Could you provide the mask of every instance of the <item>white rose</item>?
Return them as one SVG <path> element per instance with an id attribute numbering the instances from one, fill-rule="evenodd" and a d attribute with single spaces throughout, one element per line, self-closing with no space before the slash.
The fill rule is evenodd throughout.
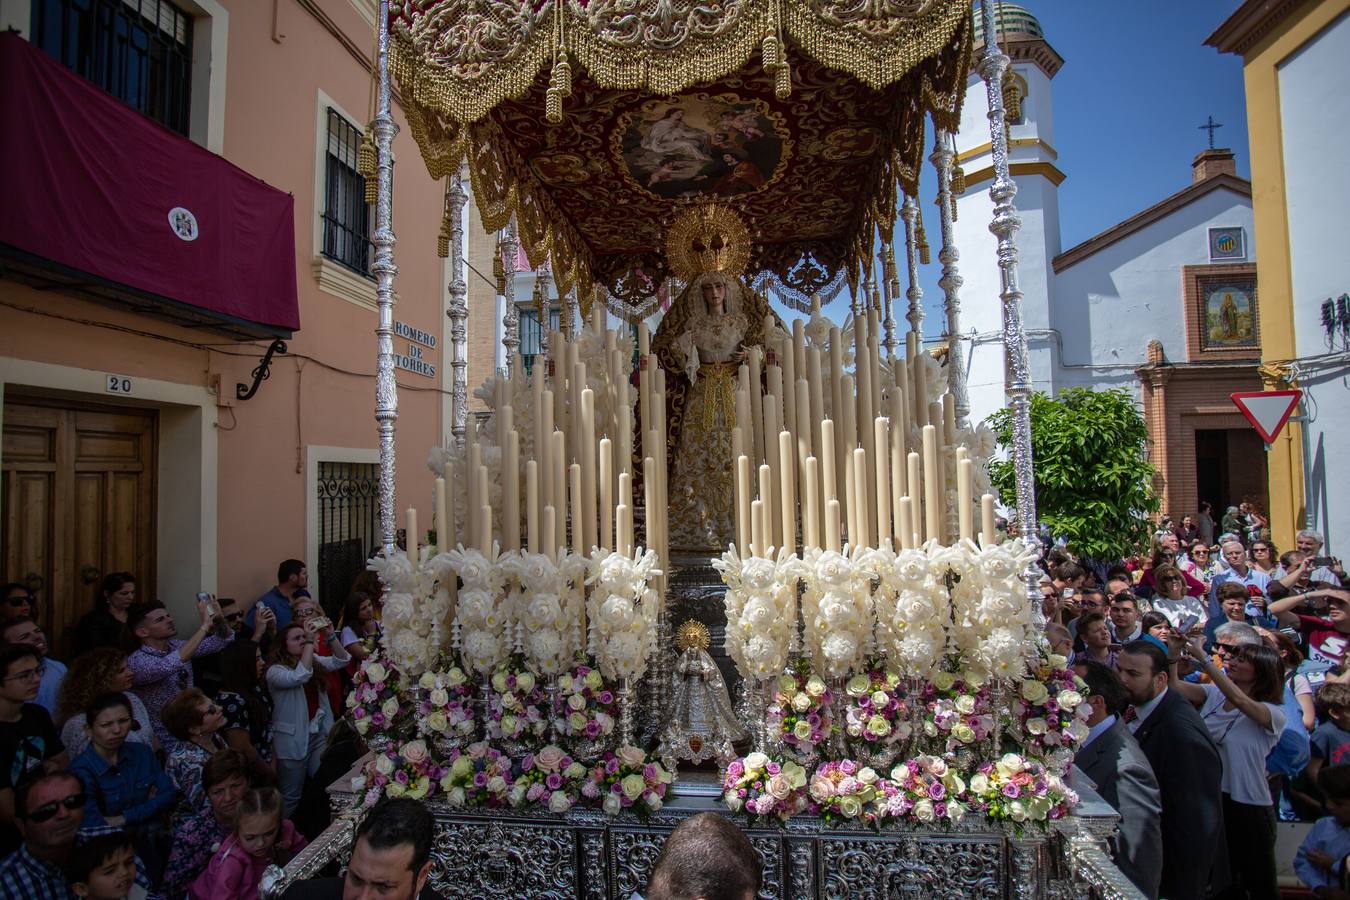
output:
<path id="1" fill-rule="evenodd" d="M 388 718 L 392 718 L 396 716 L 399 711 L 399 704 L 396 698 L 391 697 L 384 702 L 381 707 L 381 712 Z"/>
<path id="2" fill-rule="evenodd" d="M 744 758 L 744 766 L 747 771 L 764 769 L 770 760 L 764 753 L 756 751 L 749 754 Z"/>
<path id="3" fill-rule="evenodd" d="M 602 804 L 602 807 L 605 814 L 611 816 L 617 816 L 621 810 L 622 805 L 618 795 L 611 792 L 606 794 Z"/>
<path id="4" fill-rule="evenodd" d="M 1042 682 L 1033 680 L 1024 680 L 1021 685 L 1021 695 L 1027 702 L 1035 704 L 1043 704 L 1048 697 L 1048 690 Z"/>
<path id="5" fill-rule="evenodd" d="M 391 775 L 394 769 L 394 765 L 391 759 L 384 755 L 379 755 L 375 761 L 375 768 L 378 773 L 385 776 Z"/>
<path id="6" fill-rule="evenodd" d="M 791 705 L 794 710 L 799 713 L 804 713 L 811 707 L 812 703 L 811 697 L 804 693 L 798 693 L 792 699 Z"/>
<path id="7" fill-rule="evenodd" d="M 434 707 L 443 707 L 449 704 L 449 696 L 447 691 L 443 689 L 437 688 L 430 692 L 429 700 Z"/>
<path id="8" fill-rule="evenodd" d="M 963 695 L 955 699 L 955 706 L 956 710 L 964 715 L 968 715 L 974 712 L 976 703 L 974 697 L 969 695 Z"/>
<path id="9" fill-rule="evenodd" d="M 1056 700 L 1060 707 L 1064 709 L 1073 709 L 1084 702 L 1081 694 L 1074 690 L 1066 690 L 1061 692 L 1057 695 Z"/>
<path id="10" fill-rule="evenodd" d="M 491 794 L 502 794 L 507 790 L 507 786 L 503 777 L 499 775 L 493 775 L 487 783 L 486 788 Z"/>
<path id="11" fill-rule="evenodd" d="M 934 804 L 929 800 L 925 798 L 916 802 L 911 812 L 917 820 L 924 823 L 931 823 L 935 818 L 935 811 Z"/>
<path id="12" fill-rule="evenodd" d="M 572 806 L 572 802 L 565 791 L 559 790 L 551 793 L 548 806 L 550 812 L 556 814 L 560 814 L 569 810 Z"/>

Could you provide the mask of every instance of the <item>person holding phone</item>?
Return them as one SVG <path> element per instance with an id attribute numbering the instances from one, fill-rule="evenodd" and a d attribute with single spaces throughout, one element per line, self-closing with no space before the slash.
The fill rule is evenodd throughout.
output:
<path id="1" fill-rule="evenodd" d="M 1327 582 L 1338 587 L 1345 583 L 1345 571 L 1341 562 L 1338 558 L 1323 554 L 1324 541 L 1320 533 L 1306 528 L 1295 535 L 1296 548 L 1307 557 L 1311 558 L 1313 569 L 1310 574 L 1310 580 Z"/>
<path id="2" fill-rule="evenodd" d="M 284 800 L 285 816 L 291 816 L 300 801 L 306 779 L 318 771 L 327 735 L 334 722 L 334 714 L 326 691 L 314 676 L 317 668 L 326 673 L 336 671 L 347 665 L 350 657 L 327 620 L 316 616 L 308 620 L 304 625 L 294 622 L 281 628 L 272 650 L 265 677 L 274 701 L 273 722 L 273 744 L 279 784 Z M 315 655 L 315 643 L 320 640 L 328 644 L 331 656 Z"/>

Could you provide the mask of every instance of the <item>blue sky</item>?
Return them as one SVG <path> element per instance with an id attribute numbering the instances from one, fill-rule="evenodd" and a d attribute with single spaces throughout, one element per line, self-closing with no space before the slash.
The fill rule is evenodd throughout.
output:
<path id="1" fill-rule="evenodd" d="M 1234 149 L 1239 176 L 1250 177 L 1244 92 L 1240 57 L 1220 54 L 1202 42 L 1239 4 L 1239 0 L 1131 0 L 1107 3 L 1101 0 L 1020 0 L 1041 23 L 1048 43 L 1066 60 L 1053 82 L 1055 134 L 1058 164 L 1067 176 L 1059 191 L 1063 248 L 1068 249 L 1190 184 L 1190 160 L 1207 145 L 1207 134 L 1199 129 L 1209 115 L 1225 126 L 1215 133 L 1216 146 Z M 921 277 L 927 307 L 926 336 L 935 339 L 943 328 L 935 242 L 932 263 Z M 921 192 L 925 213 L 931 212 L 934 177 L 926 169 Z M 826 311 L 839 320 L 846 311 L 841 298 Z M 932 243 L 936 223 L 929 230 Z"/>

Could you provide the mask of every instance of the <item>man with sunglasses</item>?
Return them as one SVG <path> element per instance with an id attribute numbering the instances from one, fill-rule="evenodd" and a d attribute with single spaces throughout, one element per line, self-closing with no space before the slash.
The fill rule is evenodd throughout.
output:
<path id="1" fill-rule="evenodd" d="M 1222 619 L 1223 615 L 1217 591 L 1220 585 L 1230 581 L 1238 582 L 1250 590 L 1256 588 L 1263 597 L 1267 597 L 1270 580 L 1270 576 L 1251 566 L 1248 561 L 1246 550 L 1240 541 L 1232 540 L 1222 543 L 1222 555 L 1228 569 L 1216 575 L 1211 583 L 1209 599 L 1209 617 Z"/>
<path id="2" fill-rule="evenodd" d="M 106 827 L 81 829 L 87 796 L 79 779 L 68 772 L 42 773 L 21 782 L 15 796 L 15 811 L 23 839 L 21 846 L 0 862 L 0 897 L 30 900 L 72 900 L 75 896 L 67 886 L 62 867 L 80 840 L 117 830 Z M 148 891 L 150 884 L 141 861 L 137 857 L 135 884 Z"/>
<path id="3" fill-rule="evenodd" d="M 0 649 L 0 852 L 8 852 L 18 845 L 18 833 L 15 829 L 15 785 L 35 771 L 63 769 L 68 763 L 68 755 L 47 711 L 33 702 L 40 685 L 43 669 L 42 656 L 28 645 L 8 645 Z"/>

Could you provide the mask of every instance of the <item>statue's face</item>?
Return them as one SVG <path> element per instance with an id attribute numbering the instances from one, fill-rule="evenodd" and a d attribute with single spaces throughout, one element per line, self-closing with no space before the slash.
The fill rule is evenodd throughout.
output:
<path id="1" fill-rule="evenodd" d="M 723 281 L 715 279 L 704 280 L 701 286 L 701 290 L 704 301 L 709 311 L 719 313 L 724 310 L 726 294 L 726 286 Z"/>

